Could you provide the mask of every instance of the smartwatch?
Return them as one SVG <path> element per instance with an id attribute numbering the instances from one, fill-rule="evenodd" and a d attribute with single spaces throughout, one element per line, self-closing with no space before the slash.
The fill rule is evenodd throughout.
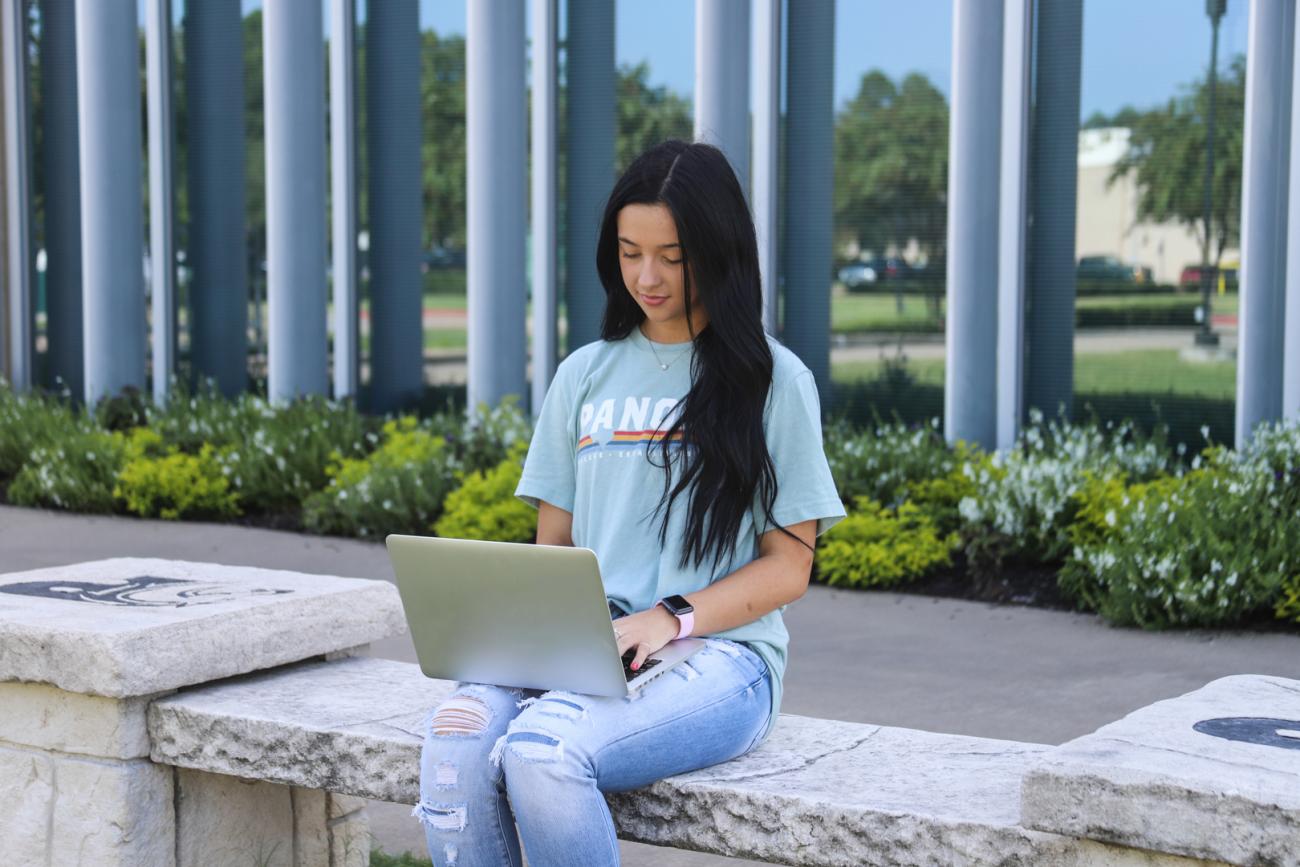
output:
<path id="1" fill-rule="evenodd" d="M 676 639 L 684 638 L 690 635 L 694 625 L 694 608 L 682 595 L 673 595 L 661 599 L 657 604 L 661 605 L 679 620 L 680 626 Z"/>

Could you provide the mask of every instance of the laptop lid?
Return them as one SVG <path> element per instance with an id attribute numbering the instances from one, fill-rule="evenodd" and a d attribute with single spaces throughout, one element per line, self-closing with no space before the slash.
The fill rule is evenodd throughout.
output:
<path id="1" fill-rule="evenodd" d="M 584 548 L 411 536 L 392 534 L 385 539 L 421 669 L 428 677 L 547 690 L 560 689 L 596 695 L 617 696 L 629 693 L 629 685 L 623 673 L 596 555 Z M 673 643 L 655 656 L 668 657 L 645 676 L 661 673 L 702 644 L 688 640 Z"/>

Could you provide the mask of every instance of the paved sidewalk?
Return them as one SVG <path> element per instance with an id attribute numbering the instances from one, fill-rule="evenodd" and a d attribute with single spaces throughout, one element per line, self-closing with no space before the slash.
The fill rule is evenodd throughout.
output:
<path id="1" fill-rule="evenodd" d="M 1223 675 L 1250 673 L 1300 678 L 1300 635 L 1229 632 L 1150 633 L 1112 628 L 1087 615 L 887 593 L 866 593 L 815 586 L 785 613 L 792 643 L 783 710 L 806 715 L 975 736 L 1055 744 L 1088 733 L 1144 705 L 1187 692 Z M 294 534 L 234 526 L 84 516 L 0 506 L 0 573 L 119 556 L 153 556 L 287 569 L 392 580 L 387 554 L 380 543 Z M 376 803 L 371 811 L 377 840 L 387 852 L 424 851 L 421 831 L 405 807 Z M 687 867 L 740 864 L 735 860 L 624 843 L 624 864 Z M 408 637 L 376 643 L 374 656 L 414 661 Z"/>

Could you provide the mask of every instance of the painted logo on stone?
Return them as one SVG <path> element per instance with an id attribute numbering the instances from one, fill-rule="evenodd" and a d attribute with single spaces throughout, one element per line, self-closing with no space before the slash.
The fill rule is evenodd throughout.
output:
<path id="1" fill-rule="evenodd" d="M 226 602 L 253 597 L 291 594 L 293 590 L 265 588 L 149 576 L 138 576 L 110 584 L 63 580 L 26 582 L 0 585 L 0 593 L 126 607 L 166 607 L 177 608 Z"/>
<path id="2" fill-rule="evenodd" d="M 1300 720 L 1293 720 L 1270 718 L 1217 718 L 1198 722 L 1192 727 L 1195 731 L 1212 736 L 1235 741 L 1292 749 L 1300 749 Z"/>

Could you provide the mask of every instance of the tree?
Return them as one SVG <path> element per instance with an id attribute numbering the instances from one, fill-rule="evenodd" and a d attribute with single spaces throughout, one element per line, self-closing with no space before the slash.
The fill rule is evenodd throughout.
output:
<path id="1" fill-rule="evenodd" d="M 945 97 L 922 74 L 908 74 L 898 86 L 877 69 L 862 76 L 857 95 L 839 112 L 835 128 L 835 181 L 834 208 L 837 239 L 842 243 L 850 241 L 879 252 L 890 246 L 901 247 L 914 239 L 929 258 L 942 257 L 945 247 L 949 109 Z"/>
<path id="2" fill-rule="evenodd" d="M 678 138 L 690 141 L 693 135 L 693 120 L 690 103 L 664 86 L 652 87 L 648 84 L 649 68 L 648 63 L 642 62 L 634 66 L 619 67 L 616 84 L 617 120 L 615 163 L 616 172 L 622 172 L 637 155 L 654 144 L 669 138 Z"/>
<path id="3" fill-rule="evenodd" d="M 1139 115 L 1132 125 L 1128 151 L 1114 167 L 1107 182 L 1112 183 L 1134 171 L 1139 195 L 1137 218 L 1157 222 L 1177 221 L 1195 232 L 1206 260 L 1218 264 L 1226 248 L 1239 241 L 1243 154 L 1242 131 L 1245 102 L 1245 58 L 1239 55 L 1232 61 L 1229 73 L 1217 81 L 1211 219 L 1208 234 L 1205 223 L 1204 198 L 1209 86 L 1205 79 L 1193 83 L 1164 107 Z"/>

